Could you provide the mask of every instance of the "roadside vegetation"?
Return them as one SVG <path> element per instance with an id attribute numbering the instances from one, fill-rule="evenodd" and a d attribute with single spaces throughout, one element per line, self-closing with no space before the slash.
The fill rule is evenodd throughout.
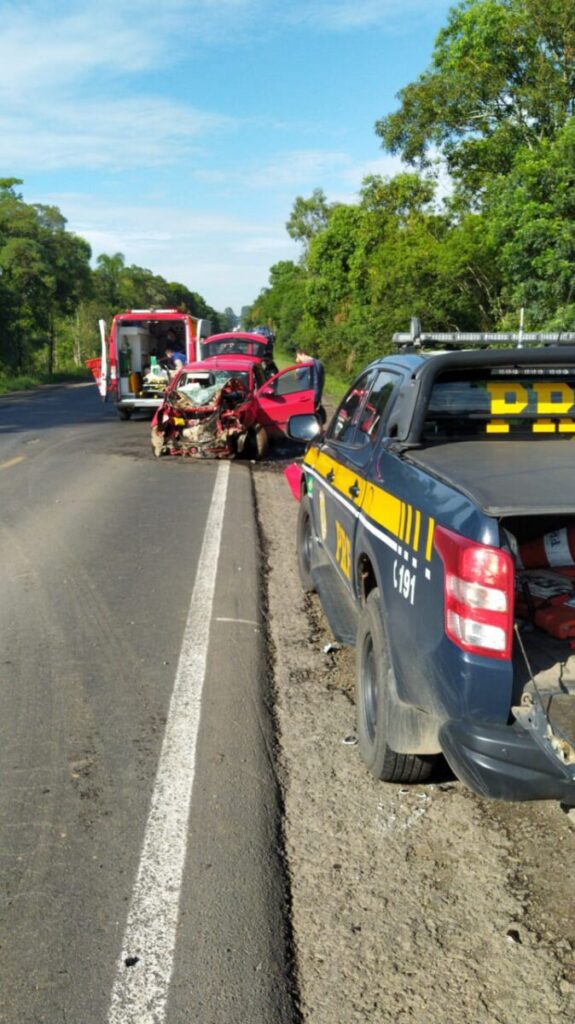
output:
<path id="1" fill-rule="evenodd" d="M 437 38 L 429 67 L 399 93 L 397 110 L 376 121 L 375 130 L 385 151 L 402 157 L 406 169 L 395 177 L 367 176 L 354 203 L 329 203 L 320 186 L 309 197 L 296 196 L 286 227 L 290 237 L 301 244 L 301 259 L 272 265 L 268 285 L 240 316 L 244 329 L 265 323 L 275 331 L 279 348 L 292 360 L 296 344 L 323 360 L 329 373 L 327 386 L 334 395 L 367 361 L 389 351 L 392 332 L 407 329 L 411 316 L 417 316 L 426 330 L 488 330 L 517 328 L 522 307 L 527 330 L 575 328 L 575 10 L 572 0 L 464 0 L 453 8 Z M 178 307 L 211 320 L 215 331 L 232 329 L 240 320 L 229 307 L 221 314 L 211 308 L 200 295 L 137 266 L 126 266 L 122 253 L 98 256 L 93 269 L 89 243 L 66 230 L 66 219 L 56 207 L 26 204 L 18 192 L 19 178 L 0 179 L 0 380 L 32 375 L 36 380 L 79 367 L 100 349 L 96 322 L 126 307 Z"/>
<path id="2" fill-rule="evenodd" d="M 407 169 L 393 178 L 366 177 L 356 203 L 329 203 L 320 187 L 308 197 L 297 196 L 286 227 L 290 236 L 302 244 L 299 262 L 283 261 L 270 268 L 269 284 L 251 308 L 250 324 L 267 323 L 276 329 L 279 343 L 290 350 L 297 344 L 323 360 L 327 368 L 347 379 L 373 358 L 389 351 L 392 332 L 408 329 L 410 317 L 418 315 L 425 330 L 474 330 L 517 329 L 522 306 L 528 330 L 575 328 L 575 9 L 571 0 L 466 0 L 451 10 L 445 27 L 439 32 L 429 68 L 400 92 L 398 110 L 376 122 L 375 130 L 387 152 L 401 156 Z"/>
<path id="3" fill-rule="evenodd" d="M 124 308 L 175 307 L 212 321 L 218 330 L 226 318 L 211 308 L 201 296 L 180 283 L 168 281 L 144 268 L 126 265 L 122 253 L 97 256 L 95 269 L 91 265 L 91 248 L 84 239 L 66 230 L 66 220 L 58 208 L 24 202 L 17 188 L 23 183 L 17 178 L 0 178 L 0 393 L 60 379 L 62 373 L 84 372 L 84 360 L 99 353 L 98 319 L 111 319 L 114 313 Z"/>

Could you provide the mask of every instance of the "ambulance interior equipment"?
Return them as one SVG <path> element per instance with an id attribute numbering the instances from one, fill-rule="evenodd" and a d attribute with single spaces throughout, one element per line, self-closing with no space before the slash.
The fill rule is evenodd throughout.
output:
<path id="1" fill-rule="evenodd" d="M 166 348 L 170 347 L 184 354 L 188 362 L 195 361 L 200 340 L 210 333 L 211 326 L 209 321 L 196 318 L 177 309 L 131 309 L 115 315 L 108 335 L 105 321 L 99 321 L 101 344 L 101 357 L 87 362 L 97 383 L 102 399 L 115 401 L 120 419 L 128 419 L 135 409 L 156 409 L 160 403 L 170 379 L 170 374 L 166 359 Z"/>

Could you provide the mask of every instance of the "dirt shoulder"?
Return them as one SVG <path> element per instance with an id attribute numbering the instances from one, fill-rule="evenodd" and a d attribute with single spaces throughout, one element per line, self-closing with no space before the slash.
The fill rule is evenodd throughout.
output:
<path id="1" fill-rule="evenodd" d="M 575 1017 L 575 823 L 553 803 L 506 805 L 480 800 L 447 774 L 429 786 L 399 787 L 375 782 L 364 767 L 353 741 L 356 723 L 353 702 L 354 652 L 343 648 L 325 653 L 332 638 L 315 595 L 306 598 L 300 587 L 294 551 L 297 504 L 291 497 L 278 462 L 254 468 L 254 483 L 267 563 L 269 627 L 273 650 L 280 766 L 285 802 L 285 833 L 293 909 L 293 923 L 302 1016 L 306 1024 L 354 1024 L 367 1021 L 400 1024 L 515 1024 L 521 1022 L 571 1024 Z"/>

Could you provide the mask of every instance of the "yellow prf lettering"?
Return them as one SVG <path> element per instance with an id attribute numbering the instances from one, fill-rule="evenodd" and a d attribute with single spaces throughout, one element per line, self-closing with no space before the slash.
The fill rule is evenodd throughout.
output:
<path id="1" fill-rule="evenodd" d="M 347 579 L 351 577 L 351 544 L 349 538 L 338 521 L 335 522 L 336 531 L 336 559 Z"/>
<path id="2" fill-rule="evenodd" d="M 558 381 L 556 382 L 542 382 L 533 384 L 533 389 L 537 397 L 537 415 L 543 416 L 554 414 L 563 415 L 567 414 L 572 407 L 575 401 L 575 397 L 572 388 L 565 382 Z"/>
<path id="3" fill-rule="evenodd" d="M 488 383 L 486 387 L 491 399 L 491 415 L 517 415 L 524 411 L 528 405 L 528 393 L 524 386 L 516 382 L 506 382 Z"/>

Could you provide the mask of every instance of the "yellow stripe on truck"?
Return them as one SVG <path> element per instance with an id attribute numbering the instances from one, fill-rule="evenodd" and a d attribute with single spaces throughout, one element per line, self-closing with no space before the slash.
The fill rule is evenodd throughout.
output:
<path id="1" fill-rule="evenodd" d="M 409 504 L 402 501 L 394 495 L 368 482 L 355 471 L 339 463 L 330 456 L 316 448 L 310 448 L 304 457 L 304 464 L 310 467 L 346 500 L 361 508 L 363 513 L 375 523 L 406 544 L 412 546 L 415 552 L 419 550 L 422 526 L 422 512 Z M 431 560 L 434 525 L 434 520 L 430 519 L 427 532 L 426 553 L 427 561 Z M 359 493 L 354 500 L 349 489 L 355 485 L 359 488 Z M 331 480 L 327 479 L 331 472 Z"/>
<path id="2" fill-rule="evenodd" d="M 396 537 L 400 538 L 401 522 L 404 509 L 404 504 L 395 496 L 369 483 L 362 509 L 366 515 Z"/>

